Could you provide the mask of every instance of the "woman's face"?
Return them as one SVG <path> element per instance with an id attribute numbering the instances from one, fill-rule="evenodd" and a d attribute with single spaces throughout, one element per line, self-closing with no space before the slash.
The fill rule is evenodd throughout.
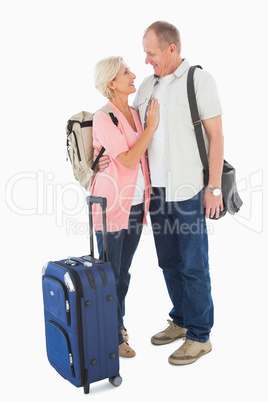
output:
<path id="1" fill-rule="evenodd" d="M 112 82 L 112 88 L 117 95 L 121 94 L 125 94 L 128 95 L 137 91 L 134 85 L 134 81 L 136 77 L 135 74 L 130 71 L 129 67 L 126 66 L 126 64 L 122 63 L 118 72 L 115 78 Z"/>

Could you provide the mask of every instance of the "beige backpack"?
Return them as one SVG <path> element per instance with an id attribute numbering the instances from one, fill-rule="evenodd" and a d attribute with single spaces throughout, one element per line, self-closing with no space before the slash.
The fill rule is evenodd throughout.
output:
<path id="1" fill-rule="evenodd" d="M 67 151 L 72 167 L 75 179 L 89 192 L 94 176 L 94 172 L 97 166 L 99 160 L 106 148 L 102 147 L 95 161 L 93 163 L 93 155 L 94 151 L 93 144 L 93 114 L 85 111 L 83 111 L 73 116 L 68 121 L 66 126 L 67 144 Z M 109 106 L 106 105 L 100 109 L 109 115 L 116 126 L 118 125 L 118 121 L 113 111 Z"/>

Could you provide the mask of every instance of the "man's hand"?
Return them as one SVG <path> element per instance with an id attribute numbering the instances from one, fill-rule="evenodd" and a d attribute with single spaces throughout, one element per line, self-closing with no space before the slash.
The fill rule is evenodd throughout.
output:
<path id="1" fill-rule="evenodd" d="M 209 119 L 203 120 L 203 124 L 207 133 L 209 142 L 209 188 L 221 188 L 221 181 L 223 162 L 223 142 L 222 125 L 221 116 L 217 116 Z M 220 212 L 223 208 L 222 194 L 216 196 L 212 194 L 206 188 L 204 196 L 204 206 L 206 210 L 206 218 L 213 217 L 218 218 Z"/>
<path id="2" fill-rule="evenodd" d="M 221 193 L 218 197 L 212 194 L 206 189 L 204 195 L 204 203 L 206 218 L 213 218 L 215 215 L 215 219 L 219 217 L 220 211 L 223 211 L 224 207 L 223 206 L 222 195 Z"/>
<path id="3" fill-rule="evenodd" d="M 99 171 L 102 172 L 109 166 L 110 161 L 110 157 L 107 155 L 102 155 L 100 159 L 97 166 Z M 96 159 L 98 155 L 98 151 L 95 149 L 94 150 L 94 160 Z"/>

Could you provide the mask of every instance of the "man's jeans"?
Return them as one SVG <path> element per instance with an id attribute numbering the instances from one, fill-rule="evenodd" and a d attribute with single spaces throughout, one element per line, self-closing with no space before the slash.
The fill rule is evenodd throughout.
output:
<path id="1" fill-rule="evenodd" d="M 129 269 L 135 252 L 139 242 L 142 231 L 143 224 L 142 226 L 144 211 L 143 204 L 132 206 L 130 213 L 128 230 L 124 229 L 120 231 L 112 232 L 107 232 L 108 257 L 115 275 L 116 282 L 117 296 L 118 326 L 118 332 L 119 344 L 123 343 L 123 339 L 121 329 L 124 329 L 124 325 L 123 318 L 125 314 L 125 298 L 129 287 L 130 277 Z M 103 242 L 102 231 L 95 231 L 96 235 L 99 254 L 99 258 L 103 260 Z"/>
<path id="2" fill-rule="evenodd" d="M 191 199 L 180 202 L 165 202 L 165 188 L 154 188 L 154 195 L 152 195 L 150 207 L 150 213 L 159 265 L 163 270 L 165 280 L 169 295 L 173 305 L 170 315 L 174 323 L 187 329 L 186 338 L 200 342 L 205 342 L 209 339 L 209 335 L 213 324 L 213 303 L 211 295 L 211 286 L 208 259 L 208 243 L 205 217 L 203 203 L 203 190 Z"/>

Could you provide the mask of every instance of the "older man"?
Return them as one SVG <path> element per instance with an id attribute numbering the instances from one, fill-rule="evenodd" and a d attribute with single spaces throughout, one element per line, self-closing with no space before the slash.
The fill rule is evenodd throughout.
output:
<path id="1" fill-rule="evenodd" d="M 221 178 L 223 162 L 223 140 L 221 116 L 222 112 L 215 82 L 209 73 L 198 68 L 195 72 L 194 79 L 197 102 L 200 117 L 202 121 L 204 138 L 207 146 L 209 161 L 209 179 L 208 186 L 204 188 L 202 163 L 199 154 L 187 96 L 187 76 L 190 65 L 186 59 L 182 60 L 180 34 L 176 26 L 159 20 L 146 29 L 143 39 L 143 45 L 146 56 L 145 64 L 151 64 L 154 70 L 154 74 L 146 78 L 141 85 L 135 97 L 134 106 L 139 112 L 141 120 L 145 124 L 147 107 L 152 96 L 156 97 L 160 105 L 160 118 L 159 125 L 148 148 L 148 159 L 153 193 L 151 199 L 150 214 L 159 265 L 162 269 L 167 288 L 173 307 L 169 314 L 171 319 L 168 327 L 151 338 L 152 344 L 163 345 L 183 337 L 187 339 L 168 359 L 171 364 L 180 365 L 192 363 L 212 350 L 210 334 L 213 323 L 213 306 L 208 259 L 208 243 L 205 218 L 219 216 L 219 211 L 223 209 L 221 190 Z M 107 161 L 104 157 L 100 167 L 104 169 Z"/>
<path id="2" fill-rule="evenodd" d="M 181 58 L 181 43 L 178 28 L 166 22 L 160 21 L 152 24 L 145 32 L 143 39 L 143 45 L 146 56 L 145 64 L 152 64 L 155 73 L 145 79 L 138 90 L 133 106 L 139 111 L 141 122 L 145 121 L 146 109 L 152 93 L 158 99 L 160 106 L 160 122 L 148 149 L 148 156 L 153 194 L 151 199 L 150 214 L 159 264 L 162 269 L 168 292 L 173 305 L 170 315 L 169 326 L 163 331 L 153 336 L 151 340 L 154 345 L 163 345 L 182 337 L 187 338 L 182 346 L 169 357 L 169 363 L 178 365 L 193 363 L 203 355 L 211 351 L 210 331 L 213 325 L 213 308 L 208 259 L 208 246 L 205 217 L 218 216 L 223 207 L 221 191 L 221 178 L 223 162 L 223 140 L 221 116 L 222 112 L 215 83 L 210 74 L 197 68 L 194 77 L 197 103 L 204 130 L 204 137 L 207 144 L 209 160 L 209 186 L 204 190 L 203 169 L 198 150 L 187 97 L 187 74 L 190 66 L 187 60 Z"/>

